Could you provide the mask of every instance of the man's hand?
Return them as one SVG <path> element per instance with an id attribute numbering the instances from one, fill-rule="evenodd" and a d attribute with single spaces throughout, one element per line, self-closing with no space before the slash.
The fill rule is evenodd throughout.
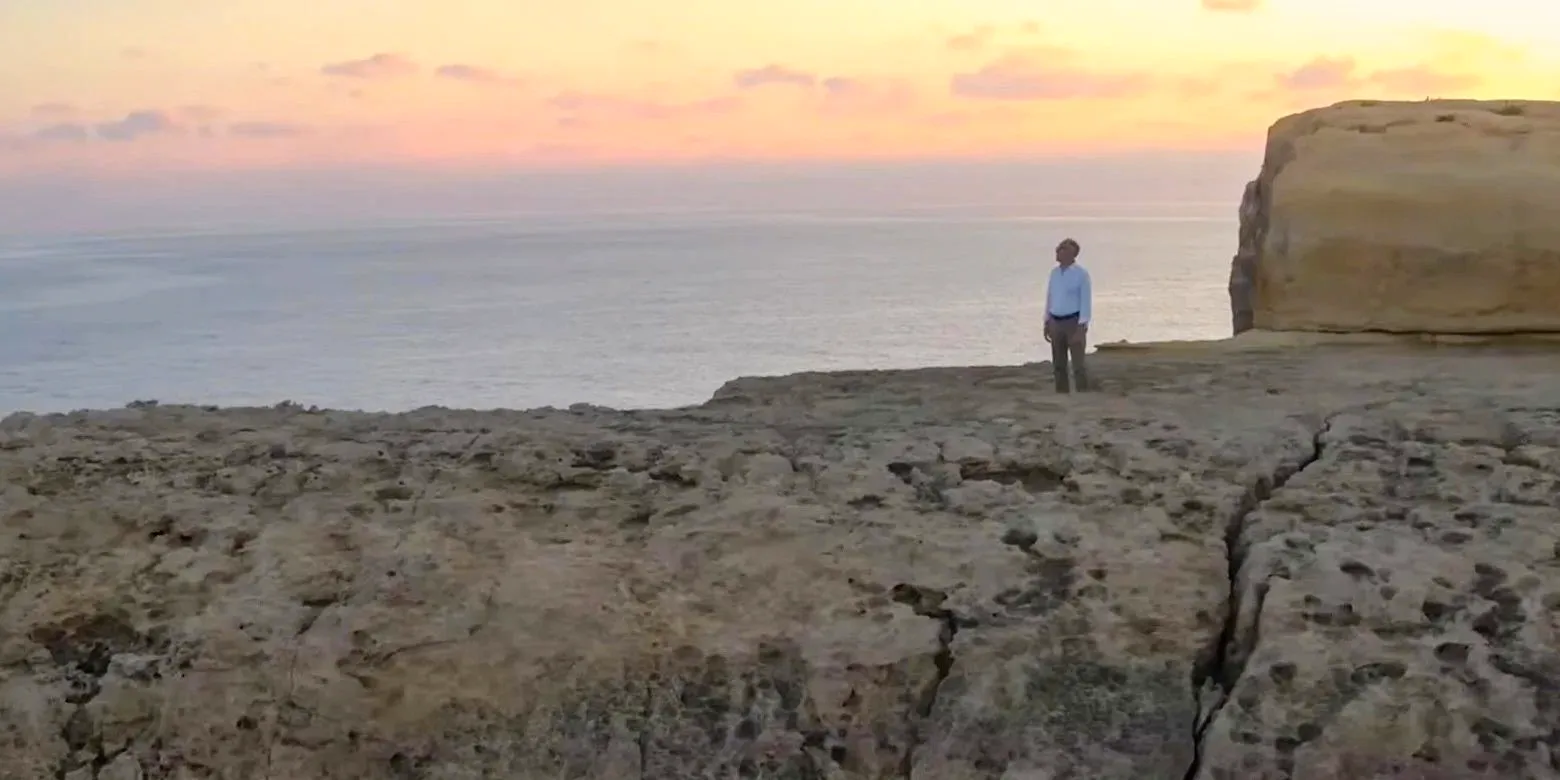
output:
<path id="1" fill-rule="evenodd" d="M 1052 328 L 1053 324 L 1051 319 L 1048 315 L 1044 321 L 1043 330 L 1043 334 L 1044 340 L 1048 343 L 1053 342 L 1053 337 Z"/>
<path id="2" fill-rule="evenodd" d="M 1079 323 L 1077 327 L 1077 331 L 1080 336 L 1087 335 L 1088 327 L 1088 323 Z"/>

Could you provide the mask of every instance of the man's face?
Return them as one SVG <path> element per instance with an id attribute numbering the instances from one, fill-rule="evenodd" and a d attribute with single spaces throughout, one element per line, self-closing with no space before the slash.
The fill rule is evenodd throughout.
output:
<path id="1" fill-rule="evenodd" d="M 1064 267 L 1071 264 L 1075 259 L 1078 252 L 1069 245 L 1064 244 L 1058 246 L 1055 251 L 1056 262 Z"/>

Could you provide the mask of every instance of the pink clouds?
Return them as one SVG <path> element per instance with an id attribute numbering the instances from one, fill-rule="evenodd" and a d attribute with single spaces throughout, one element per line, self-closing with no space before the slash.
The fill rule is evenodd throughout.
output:
<path id="1" fill-rule="evenodd" d="M 1483 53 L 1471 63 L 1426 48 L 1392 61 L 1381 46 L 1353 61 L 1342 48 L 1306 62 L 1306 50 L 1257 48 L 1239 62 L 1232 51 L 1157 63 L 1150 52 L 1115 52 L 1097 45 L 1073 50 L 1045 44 L 1067 41 L 1065 30 L 1016 21 L 983 23 L 972 17 L 965 25 L 919 24 L 892 43 L 907 48 L 904 58 L 883 58 L 863 48 L 855 58 L 815 49 L 737 50 L 735 54 L 680 52 L 661 42 L 626 42 L 604 48 L 594 66 L 475 47 L 463 54 L 372 43 L 332 49 L 301 62 L 279 57 L 264 66 L 248 51 L 224 77 L 184 82 L 164 76 L 175 64 L 114 65 L 144 83 L 117 94 L 84 90 L 64 92 L 44 81 L 0 122 L 0 146 L 25 150 L 0 162 L 0 168 L 64 165 L 146 167 L 177 159 L 218 166 L 348 155 L 365 160 L 506 159 L 533 144 L 590 144 L 604 155 L 655 156 L 719 147 L 738 155 L 872 154 L 1105 145 L 1113 143 L 1179 144 L 1226 138 L 1225 130 L 1266 122 L 1293 103 L 1321 104 L 1346 97 L 1422 97 L 1478 84 L 1472 73 L 1489 73 L 1489 87 L 1502 86 Z M 1189 119 L 1167 136 L 1146 131 L 1153 118 L 1183 113 Z M 1204 25 L 1259 23 L 1259 19 L 1201 17 Z M 1209 10 L 1235 11 L 1236 0 L 1210 0 Z M 346 127 L 373 127 L 372 138 Z M 190 105 L 205 99 L 227 108 Z"/>
<path id="2" fill-rule="evenodd" d="M 991 41 L 996 31 L 990 25 L 983 25 L 965 33 L 955 35 L 948 38 L 945 44 L 948 49 L 956 51 L 973 51 L 985 48 Z"/>
<path id="3" fill-rule="evenodd" d="M 378 53 L 366 58 L 336 62 L 320 67 L 320 73 L 326 76 L 364 81 L 378 81 L 407 78 L 419 74 L 423 69 L 408 55 L 394 53 Z M 523 79 L 496 69 L 472 64 L 452 63 L 436 67 L 431 73 L 436 79 L 482 86 L 518 86 L 524 83 Z"/>
<path id="4" fill-rule="evenodd" d="M 900 79 L 853 76 L 826 76 L 796 67 L 774 63 L 735 71 L 730 76 L 728 90 L 697 99 L 670 100 L 627 93 L 572 91 L 559 92 L 545 102 L 554 113 L 552 127 L 569 132 L 604 129 L 607 123 L 710 120 L 740 114 L 764 101 L 762 96 L 747 97 L 748 92 L 784 87 L 803 100 L 799 104 L 786 100 L 793 110 L 805 106 L 800 115 L 859 118 L 874 115 L 902 114 L 914 105 L 915 92 L 907 81 Z"/>
<path id="5" fill-rule="evenodd" d="M 1121 98 L 1145 92 L 1152 82 L 1146 74 L 1126 72 L 1092 71 L 1065 64 L 1065 57 L 1058 53 L 1059 65 L 1040 63 L 1039 58 L 1014 55 L 1001 58 L 975 71 L 957 74 L 950 79 L 949 88 L 954 96 L 984 100 L 1036 101 Z"/>
<path id="6" fill-rule="evenodd" d="M 733 82 L 739 89 L 752 89 L 761 87 L 778 85 L 783 86 L 812 87 L 817 84 L 818 78 L 815 74 L 775 64 L 760 67 L 738 71 L 733 78 Z"/>
<path id="7" fill-rule="evenodd" d="M 1018 38 L 1033 38 L 1040 35 L 1044 28 L 1038 21 L 1026 21 L 1001 25 L 993 24 L 979 24 L 965 31 L 948 36 L 942 41 L 942 45 L 946 50 L 965 54 L 990 50 L 1002 40 L 1012 41 Z"/>
<path id="8" fill-rule="evenodd" d="M 370 80 L 392 79 L 415 75 L 420 69 L 418 65 L 405 55 L 390 53 L 379 53 L 363 59 L 350 60 L 327 64 L 320 69 L 322 74 L 330 76 Z"/>
<path id="9" fill-rule="evenodd" d="M 1372 89 L 1383 89 L 1394 94 L 1437 93 L 1469 88 L 1478 84 L 1481 80 L 1473 75 L 1441 71 L 1430 66 L 1420 65 L 1379 70 L 1360 75 L 1358 64 L 1353 58 L 1320 56 L 1292 70 L 1276 74 L 1273 79 L 1277 87 L 1284 92 L 1295 93 Z"/>
<path id="10" fill-rule="evenodd" d="M 740 70 L 733 74 L 732 83 L 738 90 L 751 90 L 774 86 L 794 87 L 812 94 L 820 100 L 819 106 L 828 113 L 897 111 L 909 106 L 914 91 L 902 80 L 839 75 L 827 76 L 789 66 L 771 64 L 762 67 Z"/>
<path id="11" fill-rule="evenodd" d="M 863 80 L 847 77 L 831 77 L 824 80 L 821 85 L 828 94 L 839 96 L 848 96 L 860 94 L 869 89 Z"/>
<path id="12" fill-rule="evenodd" d="M 227 112 L 211 106 L 187 106 L 177 110 L 145 109 L 130 112 L 118 118 L 93 122 L 57 122 L 45 125 L 14 139 L 23 146 L 30 144 L 84 143 L 91 141 L 126 144 L 159 137 L 187 137 L 195 139 L 211 138 L 222 135 L 238 138 L 258 139 L 294 137 L 308 133 L 308 127 L 297 123 L 266 121 L 235 121 L 223 126 L 212 123 Z"/>
<path id="13" fill-rule="evenodd" d="M 105 140 L 119 142 L 132 141 L 149 136 L 171 133 L 178 129 L 178 125 L 168 113 L 156 110 L 133 111 L 122 119 L 96 124 L 95 130 L 98 137 Z"/>
<path id="14" fill-rule="evenodd" d="M 36 131 L 27 138 L 43 142 L 84 142 L 91 139 L 91 134 L 87 128 L 81 125 L 72 123 L 60 123 L 47 126 Z"/>
<path id="15" fill-rule="evenodd" d="M 552 108 L 567 114 L 558 121 L 560 127 L 577 127 L 601 120 L 639 120 L 658 121 L 730 114 L 740 110 L 743 104 L 739 98 L 727 96 L 684 102 L 667 102 L 601 94 L 567 92 L 557 95 L 548 101 Z"/>
<path id="16" fill-rule="evenodd" d="M 523 79 L 489 68 L 463 64 L 451 64 L 439 67 L 434 74 L 438 78 L 486 86 L 517 86 L 523 83 Z"/>
<path id="17" fill-rule="evenodd" d="M 264 121 L 246 121 L 234 123 L 228 126 L 228 134 L 242 138 L 261 139 L 292 138 L 307 134 L 310 130 L 305 126 L 293 123 Z"/>
<path id="18" fill-rule="evenodd" d="M 1333 88 L 1350 84 L 1357 64 L 1350 58 L 1335 58 L 1322 56 L 1314 59 L 1289 72 L 1278 74 L 1275 78 L 1280 87 L 1291 90 L 1307 90 Z"/>

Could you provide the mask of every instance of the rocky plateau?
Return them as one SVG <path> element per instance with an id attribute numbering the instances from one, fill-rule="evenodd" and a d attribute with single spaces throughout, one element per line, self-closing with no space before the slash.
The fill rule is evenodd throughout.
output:
<path id="1" fill-rule="evenodd" d="M 806 375 L 735 380 L 702 406 L 664 411 L 558 410 L 473 412 L 433 408 L 400 414 L 153 406 L 4 419 L 0 438 L 0 776 L 8 780 L 578 778 L 997 779 L 1560 778 L 1560 361 L 1553 351 L 1393 347 L 1246 349 L 1216 345 L 1100 352 L 1101 393 L 1055 396 L 1046 365 Z"/>

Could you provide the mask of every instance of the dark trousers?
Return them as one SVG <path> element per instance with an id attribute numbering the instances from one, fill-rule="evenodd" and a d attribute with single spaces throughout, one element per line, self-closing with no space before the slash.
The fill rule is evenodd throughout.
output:
<path id="1" fill-rule="evenodd" d="M 1058 393 L 1069 393 L 1069 366 L 1070 364 L 1073 379 L 1072 388 L 1080 392 L 1089 390 L 1089 379 L 1085 360 L 1086 334 L 1080 330 L 1077 317 L 1053 320 L 1050 325 L 1053 369 L 1055 376 L 1056 389 Z"/>

